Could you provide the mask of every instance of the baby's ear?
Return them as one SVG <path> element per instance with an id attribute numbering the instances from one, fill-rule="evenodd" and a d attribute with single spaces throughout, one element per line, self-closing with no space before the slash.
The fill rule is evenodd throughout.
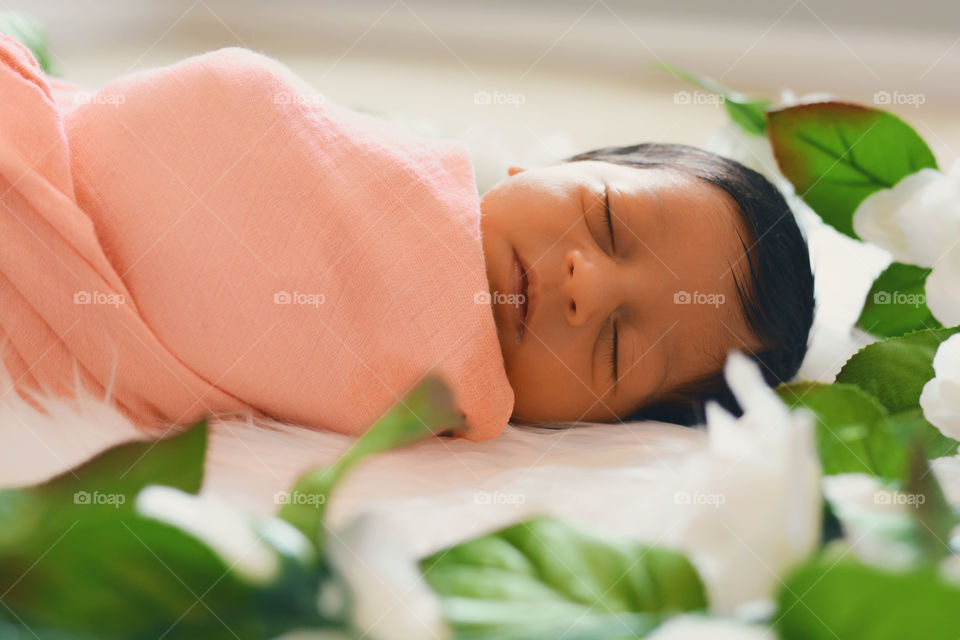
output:
<path id="1" fill-rule="evenodd" d="M 511 176 L 511 177 L 524 171 L 526 169 L 518 167 L 512 166 L 508 168 L 508 175 Z"/>

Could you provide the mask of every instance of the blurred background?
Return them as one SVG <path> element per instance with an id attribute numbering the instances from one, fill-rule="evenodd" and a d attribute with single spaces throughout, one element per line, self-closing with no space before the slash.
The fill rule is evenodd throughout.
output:
<path id="1" fill-rule="evenodd" d="M 805 0 L 676 1 L 582 0 L 353 0 L 349 2 L 221 0 L 4 0 L 2 8 L 30 13 L 46 27 L 54 65 L 62 76 L 92 90 L 119 75 L 226 46 L 245 46 L 281 59 L 328 97 L 347 105 L 392 115 L 438 136 L 498 137 L 516 158 L 531 157 L 532 147 L 547 145 L 554 154 L 653 140 L 700 144 L 727 119 L 721 104 L 685 99 L 679 93 L 693 88 L 654 66 L 660 61 L 715 78 L 733 88 L 775 99 L 787 88 L 798 94 L 822 92 L 891 109 L 912 124 L 933 148 L 945 169 L 960 155 L 960 4 L 952 0 L 879 0 L 872 2 Z"/>

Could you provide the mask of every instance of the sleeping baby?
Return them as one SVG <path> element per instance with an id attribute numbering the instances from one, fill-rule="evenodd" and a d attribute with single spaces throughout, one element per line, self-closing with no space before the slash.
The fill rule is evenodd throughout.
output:
<path id="1" fill-rule="evenodd" d="M 511 169 L 511 175 L 482 197 L 483 244 L 491 290 L 521 292 L 520 304 L 509 304 L 512 298 L 493 295 L 494 309 L 506 370 L 515 394 L 514 420 L 535 422 L 577 420 L 600 421 L 648 418 L 688 424 L 702 419 L 705 402 L 713 399 L 734 412 L 739 411 L 723 379 L 722 368 L 728 350 L 737 349 L 756 359 L 770 384 L 788 381 L 797 373 L 805 353 L 814 310 L 813 282 L 807 245 L 782 194 L 761 175 L 732 160 L 680 144 L 643 144 L 600 149 L 580 154 L 559 165 L 527 171 Z"/>
<path id="2" fill-rule="evenodd" d="M 92 95 L 44 75 L 24 47 L 0 35 L 0 198 L 0 340 L 5 368 L 22 396 L 94 394 L 111 402 L 148 434 L 158 435 L 208 416 L 254 415 L 357 436 L 431 373 L 446 379 L 463 420 L 454 433 L 475 441 L 497 437 L 508 421 L 539 424 L 652 418 L 689 423 L 697 420 L 709 398 L 736 409 L 719 373 L 728 350 L 738 349 L 755 357 L 771 384 L 792 378 L 802 361 L 813 314 L 813 283 L 806 244 L 784 199 L 762 176 L 732 161 L 687 146 L 654 144 L 596 150 L 543 169 L 515 170 L 480 199 L 466 148 L 459 142 L 423 138 L 386 121 L 339 106 L 318 93 L 273 59 L 234 47 L 122 77 Z"/>

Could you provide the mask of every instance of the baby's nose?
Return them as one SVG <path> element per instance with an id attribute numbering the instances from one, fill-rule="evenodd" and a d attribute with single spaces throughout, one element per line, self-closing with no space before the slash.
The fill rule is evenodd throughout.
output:
<path id="1" fill-rule="evenodd" d="M 575 327 L 583 326 L 602 304 L 603 288 L 598 280 L 597 267 L 587 259 L 580 250 L 575 249 L 568 251 L 564 258 L 564 267 L 566 271 L 563 285 L 561 289 L 561 302 L 564 306 L 564 314 L 569 324 Z"/>

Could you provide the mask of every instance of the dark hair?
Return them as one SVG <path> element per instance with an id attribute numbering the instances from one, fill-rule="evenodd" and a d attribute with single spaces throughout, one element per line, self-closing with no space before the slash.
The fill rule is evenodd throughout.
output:
<path id="1" fill-rule="evenodd" d="M 805 354 L 814 313 L 814 285 L 808 247 L 792 212 L 781 192 L 762 175 L 733 160 L 690 146 L 675 144 L 648 143 L 622 147 L 610 147 L 593 150 L 568 158 L 567 162 L 593 160 L 641 168 L 668 168 L 683 172 L 723 189 L 737 204 L 749 237 L 740 239 L 746 255 L 746 283 L 733 272 L 736 289 L 747 324 L 764 346 L 759 352 L 746 354 L 758 363 L 766 381 L 772 386 L 788 381 L 796 375 Z M 632 420 L 649 419 L 686 424 L 703 422 L 706 402 L 712 399 L 738 416 L 741 410 L 726 384 L 721 371 L 692 381 L 669 391 L 654 405 L 642 407 L 625 419 Z"/>

